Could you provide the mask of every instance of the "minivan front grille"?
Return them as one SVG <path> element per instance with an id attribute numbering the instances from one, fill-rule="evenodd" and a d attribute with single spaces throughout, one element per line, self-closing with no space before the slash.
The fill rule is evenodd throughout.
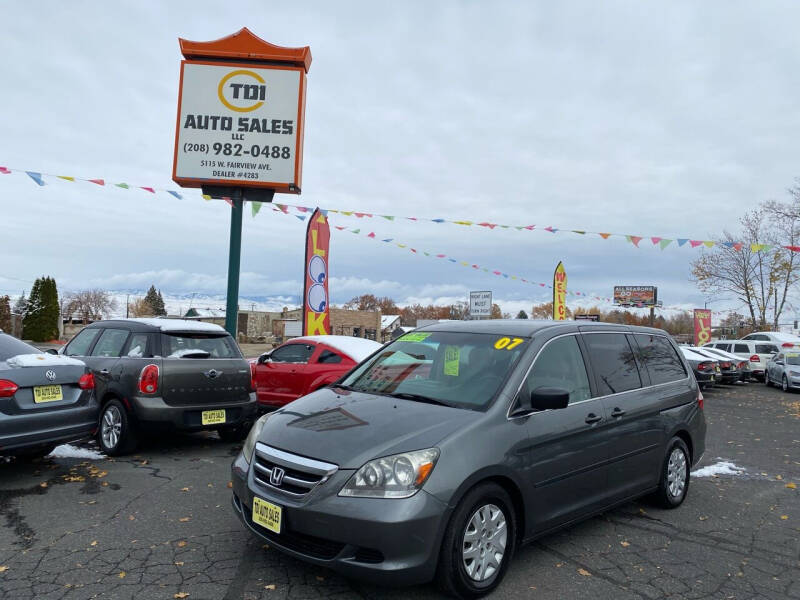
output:
<path id="1" fill-rule="evenodd" d="M 286 452 L 259 442 L 256 446 L 253 464 L 253 476 L 256 483 L 266 489 L 277 491 L 298 499 L 303 497 L 334 474 L 338 469 L 337 465 Z"/>

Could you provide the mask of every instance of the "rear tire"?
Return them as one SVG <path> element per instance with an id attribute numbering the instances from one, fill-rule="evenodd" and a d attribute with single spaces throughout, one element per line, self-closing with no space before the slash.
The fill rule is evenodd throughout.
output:
<path id="1" fill-rule="evenodd" d="M 688 492 L 690 477 L 691 460 L 688 448 L 682 439 L 676 436 L 670 440 L 662 466 L 661 476 L 658 490 L 652 494 L 651 498 L 658 506 L 668 509 L 676 508 L 682 504 Z"/>
<path id="2" fill-rule="evenodd" d="M 118 399 L 113 399 L 103 405 L 100 414 L 97 438 L 99 446 L 104 453 L 110 456 L 118 456 L 133 452 L 138 445 L 139 440 L 135 425 L 123 404 Z"/>
<path id="3" fill-rule="evenodd" d="M 772 385 L 772 384 L 767 373 L 765 370 L 764 378 L 764 382 L 767 387 L 771 387 Z"/>
<path id="4" fill-rule="evenodd" d="M 516 546 L 516 519 L 511 499 L 504 489 L 493 483 L 484 483 L 470 490 L 460 502 L 453 513 L 443 538 L 436 578 L 441 591 L 460 598 L 470 599 L 482 597 L 496 588 L 504 577 Z"/>
<path id="5" fill-rule="evenodd" d="M 217 432 L 221 440 L 225 442 L 241 442 L 246 438 L 252 425 L 249 423 L 244 423 L 238 425 L 218 428 Z"/>

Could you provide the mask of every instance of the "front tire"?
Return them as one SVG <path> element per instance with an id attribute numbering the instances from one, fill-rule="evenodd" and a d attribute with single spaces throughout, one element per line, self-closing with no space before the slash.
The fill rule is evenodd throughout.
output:
<path id="1" fill-rule="evenodd" d="M 658 490 L 651 496 L 655 503 L 663 508 L 671 509 L 680 506 L 683 502 L 688 492 L 690 477 L 691 458 L 687 445 L 682 439 L 676 436 L 671 439 L 667 447 L 667 452 L 662 467 L 662 471 Z"/>
<path id="2" fill-rule="evenodd" d="M 781 388 L 784 392 L 788 392 L 789 391 L 789 387 L 788 380 L 785 374 L 784 374 L 782 378 L 781 384 Z"/>
<path id="3" fill-rule="evenodd" d="M 511 499 L 504 489 L 493 483 L 484 483 L 469 491 L 455 509 L 444 536 L 437 573 L 437 582 L 441 590 L 456 597 L 469 599 L 482 597 L 496 588 L 504 577 L 516 546 L 516 519 Z"/>
<path id="4" fill-rule="evenodd" d="M 771 381 L 770 381 L 768 373 L 765 370 L 764 378 L 764 382 L 767 387 L 771 387 L 772 385 Z"/>
<path id="5" fill-rule="evenodd" d="M 123 404 L 118 399 L 112 399 L 103 406 L 100 413 L 98 432 L 98 443 L 102 451 L 109 456 L 115 456 L 127 454 L 133 452 L 138 445 L 138 435 L 134 424 Z"/>

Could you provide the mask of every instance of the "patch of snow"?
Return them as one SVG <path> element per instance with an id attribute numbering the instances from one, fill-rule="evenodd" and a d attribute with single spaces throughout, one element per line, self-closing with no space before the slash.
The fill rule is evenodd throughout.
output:
<path id="1" fill-rule="evenodd" d="M 207 351 L 199 349 L 181 349 L 174 352 L 167 357 L 170 358 L 209 358 L 211 354 Z"/>
<path id="2" fill-rule="evenodd" d="M 721 475 L 739 475 L 746 471 L 744 468 L 738 466 L 731 462 L 725 461 L 721 461 L 716 463 L 691 472 L 691 477 L 711 477 Z"/>
<path id="3" fill-rule="evenodd" d="M 56 447 L 49 456 L 57 458 L 79 458 L 97 460 L 106 458 L 106 455 L 98 451 L 86 448 L 77 447 L 70 444 L 64 444 Z"/>
<path id="4" fill-rule="evenodd" d="M 224 328 L 215 324 L 192 320 L 179 319 L 143 318 L 132 318 L 123 320 L 138 322 L 158 328 L 163 332 L 186 332 L 191 331 L 215 333 L 220 333 L 225 332 Z"/>
<path id="5" fill-rule="evenodd" d="M 400 318 L 400 315 L 381 315 L 381 330 L 384 330 L 391 325 Z"/>
<path id="6" fill-rule="evenodd" d="M 383 344 L 362 338 L 348 336 L 330 335 L 323 336 L 305 336 L 291 339 L 291 341 L 309 341 L 326 345 L 346 355 L 355 361 L 360 362 L 379 349 Z"/>
<path id="7" fill-rule="evenodd" d="M 29 354 L 17 355 L 8 359 L 5 361 L 9 366 L 25 368 L 26 367 L 43 367 L 66 366 L 78 366 L 85 367 L 85 363 L 77 359 L 57 354 L 40 353 L 42 354 Z"/>
<path id="8" fill-rule="evenodd" d="M 697 353 L 691 350 L 685 346 L 679 346 L 682 353 L 686 359 L 700 361 L 707 361 L 710 359 L 703 355 Z"/>

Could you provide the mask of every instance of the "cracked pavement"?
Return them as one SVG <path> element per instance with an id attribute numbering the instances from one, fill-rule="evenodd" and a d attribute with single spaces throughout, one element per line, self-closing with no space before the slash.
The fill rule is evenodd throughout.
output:
<path id="1" fill-rule="evenodd" d="M 303 598 L 441 598 L 432 585 L 391 590 L 360 583 L 282 555 L 246 533 L 230 507 L 229 465 L 240 446 L 222 442 L 212 433 L 148 440 L 135 456 L 113 459 L 48 458 L 33 462 L 11 461 L 0 464 L 0 598 L 71 600 L 95 598 L 220 600 Z M 494 598 L 593 599 L 800 599 L 800 396 L 753 384 L 707 390 L 705 408 L 708 424 L 707 451 L 701 466 L 727 460 L 746 470 L 743 474 L 692 479 L 687 501 L 678 510 L 660 510 L 643 501 L 633 502 L 520 548 Z"/>

